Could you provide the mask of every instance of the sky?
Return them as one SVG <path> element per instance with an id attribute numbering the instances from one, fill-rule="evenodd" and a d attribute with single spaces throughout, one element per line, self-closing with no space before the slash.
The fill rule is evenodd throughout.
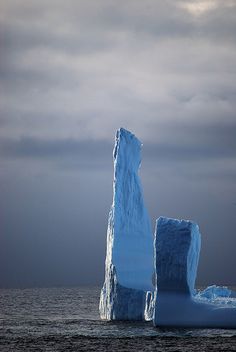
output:
<path id="1" fill-rule="evenodd" d="M 112 155 L 115 133 L 118 128 L 123 127 L 133 132 L 143 143 L 140 175 L 146 204 L 154 232 L 155 220 L 160 216 L 189 219 L 198 223 L 203 238 L 197 281 L 197 285 L 218 284 L 236 284 L 236 57 L 236 1 L 232 0 L 171 0 L 98 0 L 94 1 L 66 0 L 2 0 L 0 4 L 0 238 L 0 287 L 24 287 L 98 285 L 103 284 L 108 212 L 112 201 L 113 162 Z"/>

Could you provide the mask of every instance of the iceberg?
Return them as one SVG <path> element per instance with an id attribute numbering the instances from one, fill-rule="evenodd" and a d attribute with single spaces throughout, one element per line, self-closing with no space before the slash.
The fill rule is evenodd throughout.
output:
<path id="1" fill-rule="evenodd" d="M 113 153 L 114 165 L 113 201 L 109 215 L 107 235 L 107 244 L 105 268 L 105 279 L 103 287 L 101 291 L 99 308 L 101 319 L 110 320 L 144 320 L 147 291 L 153 291 L 152 277 L 154 272 L 153 257 L 153 237 L 149 217 L 143 201 L 143 194 L 138 172 L 141 161 L 141 142 L 130 132 L 122 128 L 117 131 L 115 145 Z"/>
<path id="2" fill-rule="evenodd" d="M 157 218 L 154 240 L 154 247 L 149 217 L 144 204 L 142 189 L 138 173 L 141 161 L 141 142 L 130 132 L 122 128 L 117 131 L 113 154 L 114 164 L 113 199 L 108 221 L 106 258 L 105 267 L 105 280 L 101 291 L 99 308 L 101 319 L 108 320 L 153 320 L 154 326 L 167 327 L 226 328 L 236 328 L 236 293 L 224 286 L 222 287 L 212 285 L 201 291 L 195 289 L 195 284 L 201 245 L 201 235 L 197 224 L 188 220 L 180 220 L 163 217 Z M 155 291 L 153 286 L 155 282 Z"/>
<path id="3" fill-rule="evenodd" d="M 213 291 L 219 297 L 220 294 L 226 296 L 229 292 L 224 288 L 210 288 L 197 295 L 194 288 L 200 251 L 201 240 L 198 225 L 190 221 L 180 220 L 161 217 L 157 220 L 156 227 L 154 244 L 155 250 L 155 259 L 156 287 L 154 299 L 154 312 L 153 321 L 155 326 L 176 327 L 236 328 L 236 309 L 234 300 L 212 300 Z"/>

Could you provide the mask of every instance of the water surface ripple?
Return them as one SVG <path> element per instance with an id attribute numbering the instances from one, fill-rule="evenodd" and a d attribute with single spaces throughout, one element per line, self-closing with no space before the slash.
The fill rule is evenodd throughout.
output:
<path id="1" fill-rule="evenodd" d="M 105 322 L 100 320 L 98 310 L 100 288 L 96 287 L 79 287 L 75 288 L 50 288 L 28 289 L 0 289 L 0 352 L 16 351 L 22 351 L 129 351 L 214 351 L 236 351 L 236 330 L 206 329 L 155 329 L 150 322 L 131 323 L 127 322 Z"/>

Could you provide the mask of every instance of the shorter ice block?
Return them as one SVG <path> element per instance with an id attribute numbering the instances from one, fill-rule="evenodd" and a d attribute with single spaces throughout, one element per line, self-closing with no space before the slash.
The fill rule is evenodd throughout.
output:
<path id="1" fill-rule="evenodd" d="M 231 299 L 227 298 L 219 300 L 212 300 L 212 296 L 215 291 L 216 296 L 223 295 L 228 295 L 230 291 L 223 288 L 211 287 L 201 293 L 196 294 L 194 287 L 196 277 L 200 248 L 200 235 L 198 226 L 190 221 L 172 219 L 161 217 L 157 221 L 154 245 L 155 245 L 155 259 L 156 281 L 157 285 L 154 297 L 154 316 L 153 321 L 155 326 L 176 327 L 221 328 L 236 328 L 236 314 L 235 299 Z"/>

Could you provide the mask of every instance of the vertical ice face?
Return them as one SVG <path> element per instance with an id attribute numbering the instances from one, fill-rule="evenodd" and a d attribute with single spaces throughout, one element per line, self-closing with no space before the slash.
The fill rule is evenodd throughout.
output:
<path id="1" fill-rule="evenodd" d="M 198 225 L 190 221 L 180 220 L 161 217 L 157 220 L 156 228 L 155 243 L 156 254 L 155 259 L 158 291 L 166 291 L 183 292 L 191 295 L 194 291 L 194 287 L 197 271 L 200 250 L 201 240 Z"/>
<path id="2" fill-rule="evenodd" d="M 113 151 L 114 164 L 113 202 L 109 216 L 107 236 L 107 252 L 106 259 L 105 280 L 100 299 L 100 312 L 101 318 L 110 320 L 115 319 L 121 319 L 138 320 L 143 319 L 144 313 L 144 307 L 146 296 L 146 292 L 153 289 L 152 283 L 153 267 L 153 238 L 148 214 L 144 204 L 142 190 L 138 173 L 141 160 L 141 143 L 132 133 L 122 128 L 117 131 L 114 152 Z"/>
<path id="3" fill-rule="evenodd" d="M 156 227 L 154 244 L 155 258 L 155 264 L 157 291 L 154 300 L 154 315 L 153 320 L 155 326 L 183 326 L 191 325 L 192 313 L 192 295 L 194 292 L 194 287 L 196 276 L 200 250 L 200 235 L 198 226 L 194 223 L 189 221 L 160 217 L 156 223 Z"/>

